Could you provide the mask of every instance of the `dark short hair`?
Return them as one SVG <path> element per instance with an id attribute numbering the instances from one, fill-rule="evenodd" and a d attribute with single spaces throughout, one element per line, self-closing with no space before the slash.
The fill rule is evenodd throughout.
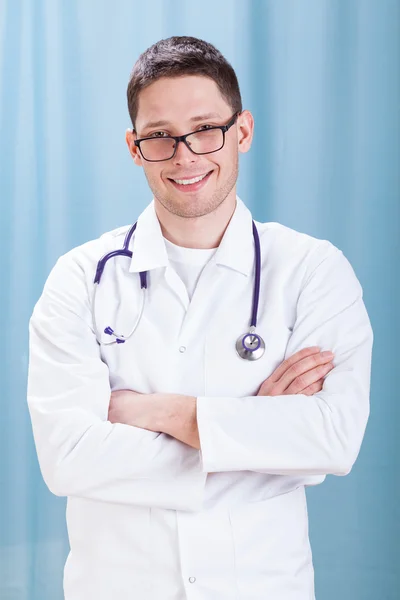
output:
<path id="1" fill-rule="evenodd" d="M 176 77 L 188 75 L 200 75 L 211 78 L 217 85 L 222 95 L 232 108 L 233 113 L 242 112 L 242 101 L 237 77 L 233 68 L 220 52 L 211 44 L 198 38 L 186 36 L 175 36 L 159 41 L 150 47 L 140 55 L 132 70 L 127 90 L 127 97 L 129 114 L 134 128 L 137 115 L 139 94 L 141 90 L 162 77 Z"/>

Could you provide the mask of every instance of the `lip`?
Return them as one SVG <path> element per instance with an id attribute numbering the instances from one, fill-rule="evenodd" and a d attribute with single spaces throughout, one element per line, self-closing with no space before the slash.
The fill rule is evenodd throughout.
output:
<path id="1" fill-rule="evenodd" d="M 183 176 L 169 177 L 168 178 L 168 179 L 175 180 L 188 180 L 203 176 L 211 172 L 209 170 L 208 172 L 204 172 L 197 174 L 192 174 Z"/>
<path id="2" fill-rule="evenodd" d="M 210 170 L 203 179 L 195 183 L 187 185 L 179 184 L 175 182 L 172 178 L 168 178 L 172 186 L 176 189 L 184 193 L 196 192 L 203 188 L 203 187 L 207 185 L 208 181 L 213 174 L 214 170 Z M 190 179 L 204 175 L 204 173 L 196 176 L 192 175 L 189 177 L 182 177 L 182 179 Z M 178 178 L 181 179 L 181 177 Z"/>

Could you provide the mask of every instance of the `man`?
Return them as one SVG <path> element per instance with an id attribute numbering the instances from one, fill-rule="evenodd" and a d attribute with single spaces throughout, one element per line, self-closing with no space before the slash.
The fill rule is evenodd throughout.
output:
<path id="1" fill-rule="evenodd" d="M 191 37 L 174 37 L 159 42 L 138 57 L 128 87 L 128 105 L 133 127 L 125 137 L 135 164 L 143 168 L 153 196 L 128 244 L 132 254 L 111 257 L 97 272 L 102 282 L 93 282 L 100 257 L 122 248 L 129 226 L 109 233 L 64 255 L 53 269 L 31 319 L 28 399 L 36 446 L 43 476 L 52 493 L 68 497 L 67 520 L 71 550 L 64 569 L 65 600 L 215 600 L 309 600 L 314 597 L 313 568 L 309 542 L 305 486 L 321 483 L 327 474 L 346 475 L 358 456 L 368 417 L 372 333 L 358 280 L 344 255 L 330 243 L 304 235 L 276 223 L 254 223 L 244 203 L 236 195 L 239 152 L 249 151 L 254 127 L 251 112 L 242 109 L 239 87 L 233 68 L 212 45 Z"/>

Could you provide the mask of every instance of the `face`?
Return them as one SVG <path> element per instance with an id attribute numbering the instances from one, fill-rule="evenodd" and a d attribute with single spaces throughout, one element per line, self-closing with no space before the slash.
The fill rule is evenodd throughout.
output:
<path id="1" fill-rule="evenodd" d="M 249 151 L 253 134 L 253 119 L 250 111 L 243 111 L 234 124 L 225 134 L 225 144 L 222 149 L 209 154 L 197 155 L 190 151 L 184 143 L 180 142 L 173 158 L 160 162 L 148 162 L 141 155 L 138 148 L 134 144 L 134 140 L 146 137 L 169 135 L 177 136 L 214 126 L 226 125 L 233 116 L 233 110 L 223 97 L 214 81 L 204 76 L 183 76 L 174 78 L 161 78 L 140 92 L 135 132 L 128 130 L 126 134 L 126 140 L 135 164 L 143 167 L 149 186 L 153 193 L 155 201 L 160 203 L 169 213 L 185 218 L 193 218 L 203 216 L 214 211 L 224 202 L 231 202 L 234 208 L 236 196 L 236 183 L 238 175 L 238 153 Z M 185 185 L 176 181 L 189 180 L 199 177 L 204 179 L 193 184 Z"/>

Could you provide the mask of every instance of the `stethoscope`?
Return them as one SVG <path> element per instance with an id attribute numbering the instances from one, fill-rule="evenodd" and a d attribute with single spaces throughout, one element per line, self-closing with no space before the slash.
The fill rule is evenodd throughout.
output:
<path id="1" fill-rule="evenodd" d="M 257 229 L 253 220 L 252 226 L 255 248 L 255 273 L 253 301 L 251 320 L 249 331 L 241 335 L 236 342 L 236 353 L 243 359 L 253 361 L 261 358 L 265 350 L 265 343 L 261 336 L 255 333 L 257 322 L 258 306 L 259 300 L 261 272 L 261 254 L 259 237 Z M 105 254 L 100 260 L 97 265 L 94 281 L 94 290 L 92 304 L 92 310 L 94 329 L 97 336 L 98 330 L 96 320 L 96 298 L 98 286 L 106 264 L 109 259 L 118 256 L 125 256 L 132 259 L 132 253 L 129 249 L 130 241 L 138 223 L 135 223 L 127 233 L 124 241 L 123 248 Z M 139 315 L 131 331 L 127 336 L 116 333 L 109 325 L 104 329 L 104 333 L 114 337 L 117 344 L 123 343 L 133 335 L 141 319 L 143 312 L 147 287 L 147 271 L 139 273 L 142 292 L 142 300 Z"/>

